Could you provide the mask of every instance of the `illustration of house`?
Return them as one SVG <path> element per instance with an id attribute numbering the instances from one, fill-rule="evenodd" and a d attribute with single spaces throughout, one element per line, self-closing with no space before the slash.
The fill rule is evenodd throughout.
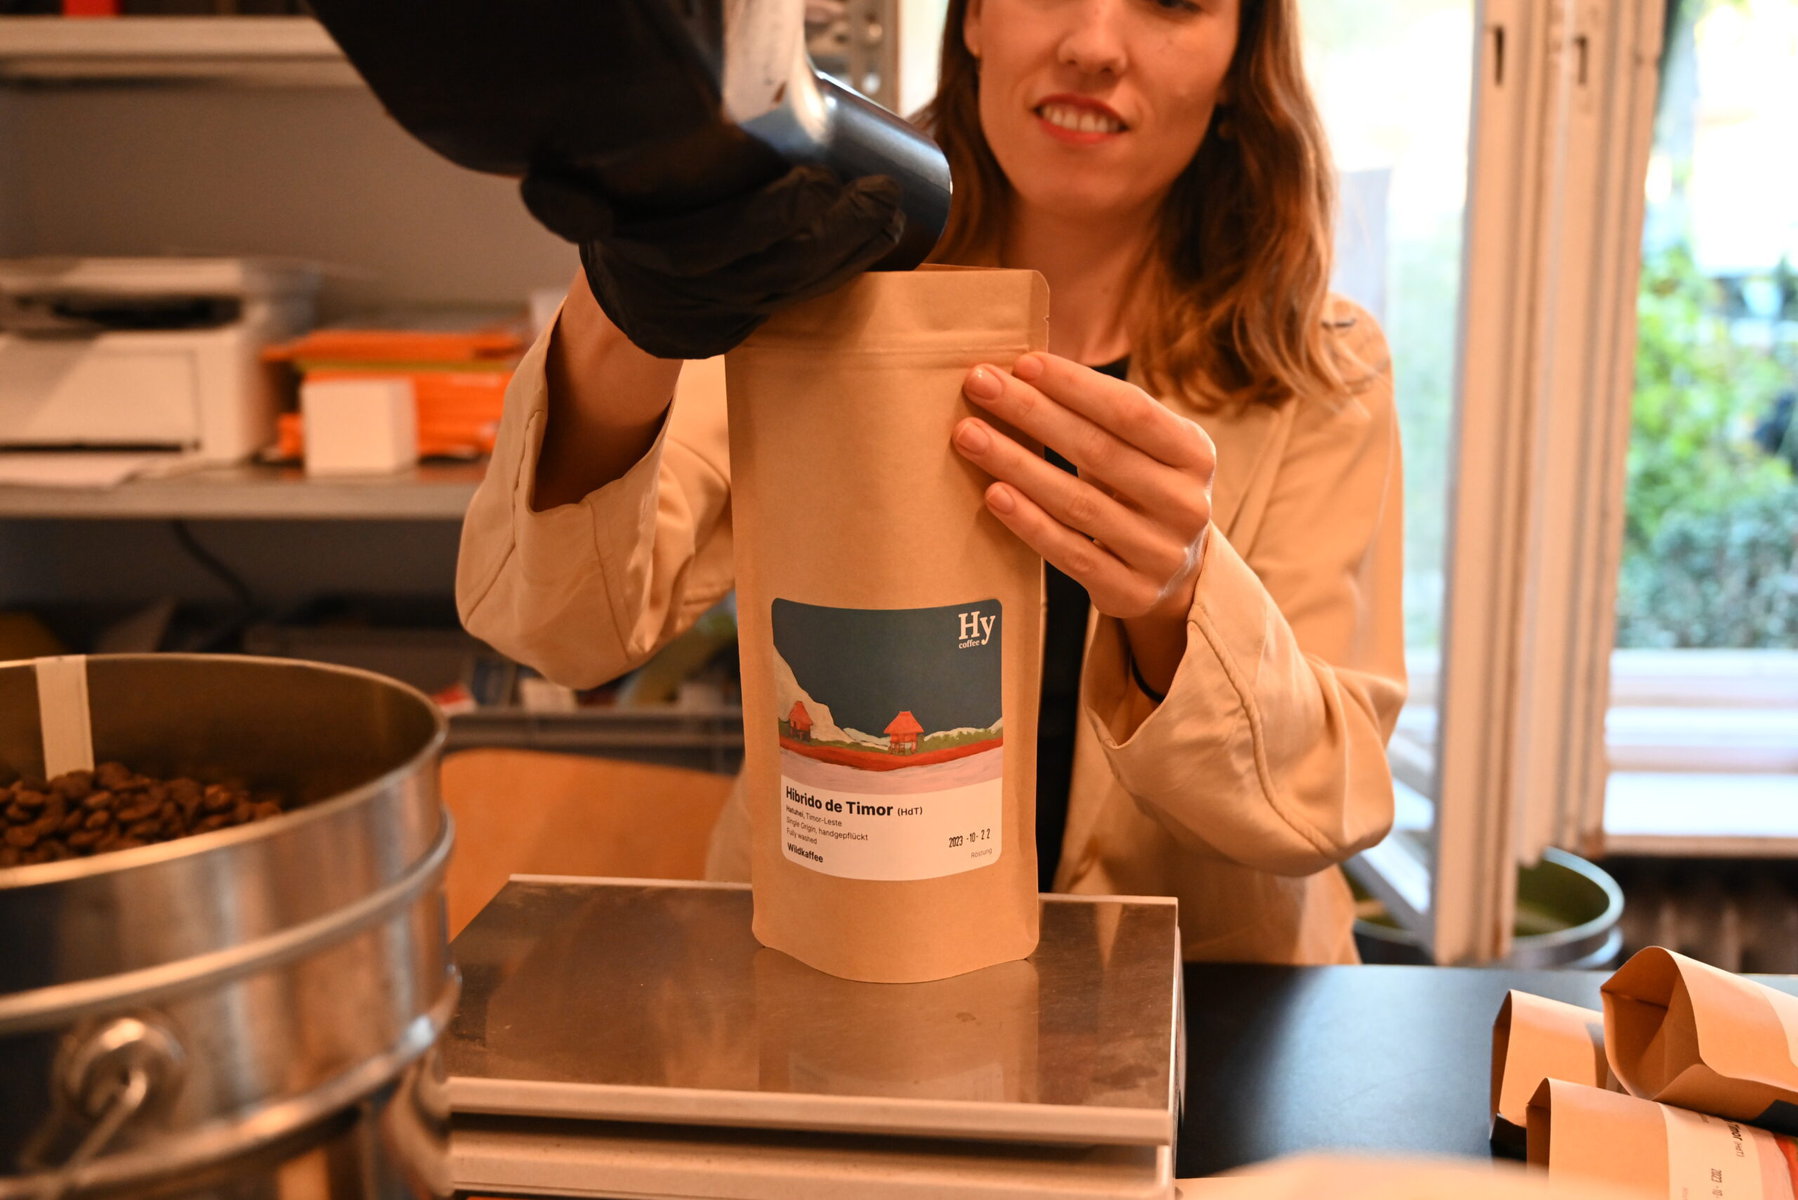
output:
<path id="1" fill-rule="evenodd" d="M 796 701 L 786 719 L 794 738 L 802 742 L 809 741 L 813 722 L 802 701 Z"/>
<path id="2" fill-rule="evenodd" d="M 923 730 L 920 724 L 909 710 L 902 710 L 888 725 L 883 731 L 889 738 L 889 753 L 915 753 L 918 748 L 918 740 Z"/>

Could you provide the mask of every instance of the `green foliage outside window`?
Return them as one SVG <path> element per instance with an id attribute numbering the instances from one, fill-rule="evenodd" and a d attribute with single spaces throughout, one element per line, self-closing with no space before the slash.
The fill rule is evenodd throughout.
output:
<path id="1" fill-rule="evenodd" d="M 1645 260 L 1641 279 L 1633 429 L 1628 459 L 1627 513 L 1619 596 L 1617 645 L 1625 647 L 1798 648 L 1798 484 L 1792 468 L 1798 457 L 1798 420 L 1789 416 L 1782 430 L 1776 416 L 1780 392 L 1798 388 L 1798 331 L 1788 319 L 1745 319 L 1728 313 L 1719 283 L 1701 274 L 1686 247 L 1676 245 Z"/>

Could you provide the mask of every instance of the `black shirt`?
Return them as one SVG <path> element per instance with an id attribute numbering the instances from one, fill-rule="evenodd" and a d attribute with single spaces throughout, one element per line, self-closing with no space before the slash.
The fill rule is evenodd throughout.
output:
<path id="1" fill-rule="evenodd" d="M 1083 586 L 1053 566 L 1045 563 L 1046 608 L 1043 647 L 1043 668 L 1037 740 L 1036 791 L 1036 839 L 1039 891 L 1051 890 L 1065 831 L 1075 736 L 1080 718 L 1079 693 L 1090 599 Z M 1128 357 L 1094 368 L 1119 380 L 1126 376 Z M 1076 468 L 1053 449 L 1045 449 L 1047 460 L 1072 473 Z"/>

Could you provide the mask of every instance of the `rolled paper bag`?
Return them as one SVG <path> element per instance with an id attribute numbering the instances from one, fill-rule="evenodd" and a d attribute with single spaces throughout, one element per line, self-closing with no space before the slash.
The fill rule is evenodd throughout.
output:
<path id="1" fill-rule="evenodd" d="M 1608 1066 L 1604 1046 L 1602 1012 L 1516 990 L 1508 991 L 1494 1024 L 1492 1048 L 1490 1139 L 1495 1149 L 1516 1158 L 1523 1158 L 1528 1104 L 1545 1078 L 1621 1090 Z"/>
<path id="2" fill-rule="evenodd" d="M 1798 1144 L 1791 1138 L 1741 1123 L 1624 1094 L 1551 1079 L 1541 1084 L 1528 1109 L 1528 1162 L 1546 1168 L 1552 1181 L 1614 1186 L 1653 1200 L 1791 1200 L 1798 1192 Z"/>
<path id="3" fill-rule="evenodd" d="M 1033 271 L 940 268 L 865 275 L 840 290 L 780 313 L 726 358 L 736 572 L 755 935 L 764 944 L 834 976 L 874 982 L 924 982 L 1026 957 L 1039 937 L 1034 834 L 1035 746 L 1043 599 L 1041 560 L 983 507 L 987 477 L 952 450 L 951 430 L 971 409 L 961 391 L 968 369 L 983 361 L 1008 368 L 1023 352 L 1047 346 L 1047 286 Z"/>
<path id="4" fill-rule="evenodd" d="M 1798 998 L 1660 947 L 1648 947 L 1631 957 L 1602 987 L 1606 1047 L 1612 1070 L 1632 1094 L 1785 1132 L 1798 1134 Z"/>

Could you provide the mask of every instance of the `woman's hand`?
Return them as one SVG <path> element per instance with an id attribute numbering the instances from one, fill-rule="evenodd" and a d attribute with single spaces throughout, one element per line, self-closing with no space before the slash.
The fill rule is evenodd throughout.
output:
<path id="1" fill-rule="evenodd" d="M 1085 588 L 1098 612 L 1123 620 L 1139 674 L 1151 688 L 1165 693 L 1184 649 L 1184 631 L 1209 530 L 1215 457 L 1211 440 L 1197 424 L 1172 412 L 1137 387 L 1051 354 L 1034 352 L 1020 358 L 1009 373 L 988 364 L 974 368 L 963 387 L 968 398 L 995 418 L 1058 451 L 1078 469 L 1078 477 L 1053 465 L 983 419 L 968 417 L 956 425 L 953 441 L 961 454 L 996 478 L 984 493 L 988 508 L 1021 539 Z"/>

